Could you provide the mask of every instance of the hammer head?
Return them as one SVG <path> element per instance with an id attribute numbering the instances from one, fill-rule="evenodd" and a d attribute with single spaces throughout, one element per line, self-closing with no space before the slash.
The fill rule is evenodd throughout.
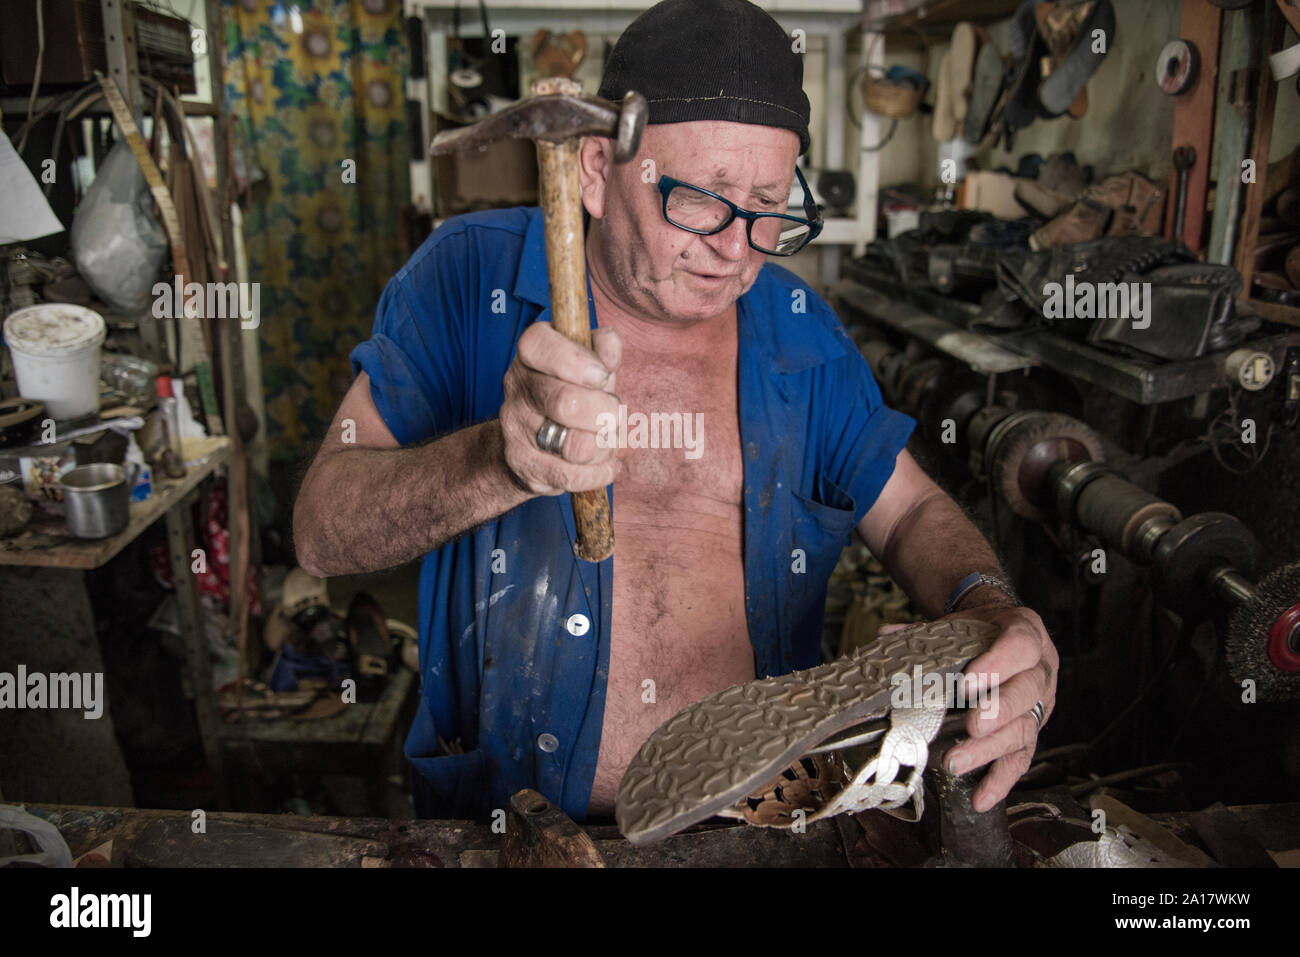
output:
<path id="1" fill-rule="evenodd" d="M 576 83 L 559 78 L 538 81 L 533 87 L 534 95 L 467 127 L 437 133 L 428 151 L 432 156 L 443 155 L 466 149 L 483 147 L 505 138 L 522 138 L 559 142 L 591 135 L 615 139 L 615 161 L 622 164 L 635 157 L 648 113 L 647 102 L 638 92 L 628 92 L 620 104 L 582 93 Z"/>

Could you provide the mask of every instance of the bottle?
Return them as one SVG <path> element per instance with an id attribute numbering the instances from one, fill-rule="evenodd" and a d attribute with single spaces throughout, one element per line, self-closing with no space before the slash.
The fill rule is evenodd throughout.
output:
<path id="1" fill-rule="evenodd" d="M 156 387 L 165 438 L 165 448 L 163 462 L 166 473 L 171 478 L 180 478 L 186 474 L 182 450 L 177 401 L 174 396 L 170 376 L 158 376 Z"/>
<path id="2" fill-rule="evenodd" d="M 131 493 L 131 502 L 144 502 L 150 497 L 152 491 L 151 470 L 132 432 L 128 437 L 128 444 L 126 454 L 126 461 L 129 473 L 133 469 L 135 476 Z"/>

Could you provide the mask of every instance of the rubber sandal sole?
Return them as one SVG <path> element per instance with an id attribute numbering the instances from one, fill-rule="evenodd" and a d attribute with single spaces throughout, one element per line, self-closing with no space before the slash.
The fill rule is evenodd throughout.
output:
<path id="1" fill-rule="evenodd" d="M 975 620 L 946 620 L 909 626 L 838 660 L 803 671 L 756 680 L 718 692 L 679 712 L 654 732 L 633 759 L 623 777 L 615 803 L 615 816 L 621 832 L 634 845 L 653 843 L 714 815 L 718 811 L 738 802 L 816 746 L 859 723 L 889 714 L 894 675 L 904 674 L 910 681 L 919 665 L 922 675 L 959 673 L 971 659 L 988 649 L 1001 631 L 997 626 Z"/>

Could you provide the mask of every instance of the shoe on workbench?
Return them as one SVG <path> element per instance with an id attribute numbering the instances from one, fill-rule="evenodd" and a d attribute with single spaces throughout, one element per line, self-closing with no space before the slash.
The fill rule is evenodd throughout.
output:
<path id="1" fill-rule="evenodd" d="M 951 619 L 914 625 L 884 636 L 849 655 L 811 669 L 756 680 L 718 692 L 680 711 L 656 730 L 639 750 L 623 776 L 615 803 L 615 815 L 622 834 L 635 845 L 658 841 L 718 813 L 780 827 L 779 817 L 794 821 L 793 808 L 805 810 L 798 819 L 808 822 L 841 813 L 916 804 L 919 817 L 920 777 L 927 760 L 926 749 L 943 723 L 945 701 L 928 700 L 894 708 L 902 676 L 909 688 L 928 683 L 926 676 L 958 675 L 970 660 L 990 648 L 1000 629 L 980 621 Z M 846 747 L 884 734 L 880 754 L 849 781 L 835 761 L 802 762 L 834 748 Z M 747 800 L 754 797 L 761 806 L 765 794 L 778 790 L 785 806 L 769 816 Z M 841 736 L 865 722 L 876 722 L 876 730 Z M 912 768 L 906 781 L 896 780 L 902 767 Z M 775 780 L 784 772 L 788 786 Z M 787 801 L 786 787 L 798 798 Z"/>
<path id="2" fill-rule="evenodd" d="M 378 602 L 366 592 L 359 592 L 353 598 L 348 608 L 347 624 L 353 655 L 353 673 L 357 683 L 357 700 L 361 702 L 374 702 L 379 698 L 396 666 L 396 655 L 383 611 Z"/>

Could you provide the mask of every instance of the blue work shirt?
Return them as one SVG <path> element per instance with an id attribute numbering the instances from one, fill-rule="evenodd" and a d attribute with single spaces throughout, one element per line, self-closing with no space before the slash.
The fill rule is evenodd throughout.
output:
<path id="1" fill-rule="evenodd" d="M 537 789 L 576 821 L 586 818 L 600 741 L 610 656 L 613 558 L 595 565 L 575 558 L 576 529 L 569 494 L 536 498 L 423 557 L 419 590 L 420 703 L 405 749 L 431 801 L 424 814 L 485 819 L 521 788 Z M 817 664 L 828 579 L 852 530 L 878 498 L 916 422 L 886 406 L 866 363 L 829 306 L 795 275 L 768 262 L 738 304 L 738 402 L 743 459 L 745 611 L 759 678 Z M 350 353 L 354 372 L 367 371 L 374 405 L 403 447 L 494 418 L 504 401 L 503 380 L 522 332 L 533 322 L 550 320 L 543 219 L 539 208 L 515 208 L 456 217 L 437 229 L 388 284 L 379 302 L 372 337 Z M 440 757 L 439 740 L 459 741 L 464 753 Z M 597 318 L 588 290 L 592 329 Z"/>

